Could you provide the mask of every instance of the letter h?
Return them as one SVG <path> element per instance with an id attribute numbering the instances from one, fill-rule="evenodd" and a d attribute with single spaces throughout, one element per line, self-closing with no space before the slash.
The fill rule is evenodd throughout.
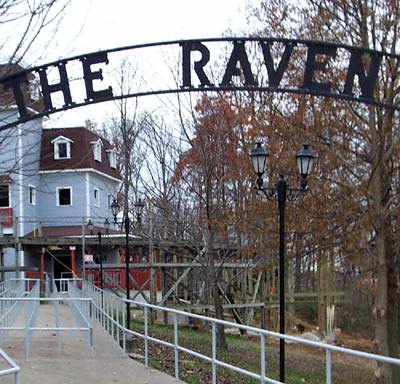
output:
<path id="1" fill-rule="evenodd" d="M 64 98 L 64 107 L 73 105 L 66 68 L 66 62 L 60 62 L 55 65 L 58 69 L 59 73 L 60 81 L 61 82 L 49 85 L 46 71 L 48 67 L 43 67 L 38 69 L 42 89 L 43 99 L 45 110 L 51 110 L 55 109 L 52 103 L 51 97 L 51 93 L 62 91 Z"/>

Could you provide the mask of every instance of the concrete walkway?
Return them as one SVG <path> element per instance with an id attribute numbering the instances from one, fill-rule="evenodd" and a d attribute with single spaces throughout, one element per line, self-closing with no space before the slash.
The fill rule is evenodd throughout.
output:
<path id="1" fill-rule="evenodd" d="M 114 383 L 125 384 L 162 384 L 183 383 L 161 372 L 151 369 L 147 369 L 141 364 L 129 358 L 102 329 L 93 318 L 93 350 L 86 344 L 85 339 L 79 332 L 63 332 L 61 338 L 61 350 L 58 351 L 57 337 L 55 332 L 47 331 L 38 331 L 33 334 L 30 352 L 27 359 L 25 351 L 25 338 L 23 332 L 17 331 L 11 331 L 1 346 L 5 351 L 21 368 L 21 384 L 52 384 L 56 383 L 65 384 L 110 384 Z M 35 327 L 55 327 L 53 304 L 40 305 L 38 316 Z M 67 305 L 60 305 L 61 327 L 75 326 L 71 311 Z M 3 379 L 2 384 L 14 383 L 14 378 L 8 377 Z M 23 323 L 23 312 L 17 322 L 20 327 Z"/>

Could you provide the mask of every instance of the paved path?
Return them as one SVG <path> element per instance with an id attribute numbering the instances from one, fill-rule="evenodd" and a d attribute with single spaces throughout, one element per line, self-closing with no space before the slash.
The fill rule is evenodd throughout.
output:
<path id="1" fill-rule="evenodd" d="M 57 337 L 55 332 L 45 331 L 35 332 L 32 338 L 31 350 L 27 359 L 25 352 L 25 341 L 24 334 L 19 331 L 11 331 L 6 340 L 1 346 L 5 351 L 21 368 L 21 384 L 106 384 L 162 384 L 183 383 L 161 372 L 151 369 L 147 369 L 141 364 L 127 357 L 111 338 L 105 333 L 97 322 L 93 319 L 93 334 L 94 346 L 92 351 L 87 345 L 83 336 L 78 332 L 63 332 L 61 338 L 61 352 L 58 351 Z M 50 327 L 55 326 L 54 313 L 54 308 L 52 304 L 41 305 L 35 327 Z M 67 305 L 60 305 L 62 327 L 67 327 L 74 324 L 72 315 Z M 9 377 L 3 379 L 2 384 L 14 383 L 13 378 Z M 18 326 L 22 325 L 23 313 L 17 321 Z"/>

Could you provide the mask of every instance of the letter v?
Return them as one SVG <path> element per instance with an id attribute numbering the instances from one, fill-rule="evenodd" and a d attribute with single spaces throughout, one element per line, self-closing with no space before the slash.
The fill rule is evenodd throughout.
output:
<path id="1" fill-rule="evenodd" d="M 269 86 L 274 87 L 278 87 L 285 71 L 288 65 L 295 43 L 286 43 L 284 52 L 278 66 L 276 70 L 274 64 L 271 52 L 271 42 L 267 43 L 266 41 L 260 41 L 265 63 L 267 69 L 269 82 Z"/>

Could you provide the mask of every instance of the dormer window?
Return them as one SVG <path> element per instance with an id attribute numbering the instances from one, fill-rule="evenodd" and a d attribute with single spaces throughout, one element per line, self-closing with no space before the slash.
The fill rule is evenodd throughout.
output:
<path id="1" fill-rule="evenodd" d="M 67 143 L 65 142 L 61 142 L 57 144 L 58 153 L 58 158 L 68 158 L 68 152 Z"/>
<path id="2" fill-rule="evenodd" d="M 71 144 L 73 141 L 63 136 L 59 136 L 50 142 L 54 145 L 54 159 L 56 160 L 69 159 L 71 158 Z"/>
<path id="3" fill-rule="evenodd" d="M 97 141 L 91 142 L 92 149 L 94 157 L 95 160 L 99 162 L 103 161 L 102 160 L 101 151 L 103 144 L 100 138 Z"/>
<path id="4" fill-rule="evenodd" d="M 107 154 L 110 166 L 112 168 L 116 169 L 116 154 L 114 149 L 110 150 L 107 150 Z"/>

